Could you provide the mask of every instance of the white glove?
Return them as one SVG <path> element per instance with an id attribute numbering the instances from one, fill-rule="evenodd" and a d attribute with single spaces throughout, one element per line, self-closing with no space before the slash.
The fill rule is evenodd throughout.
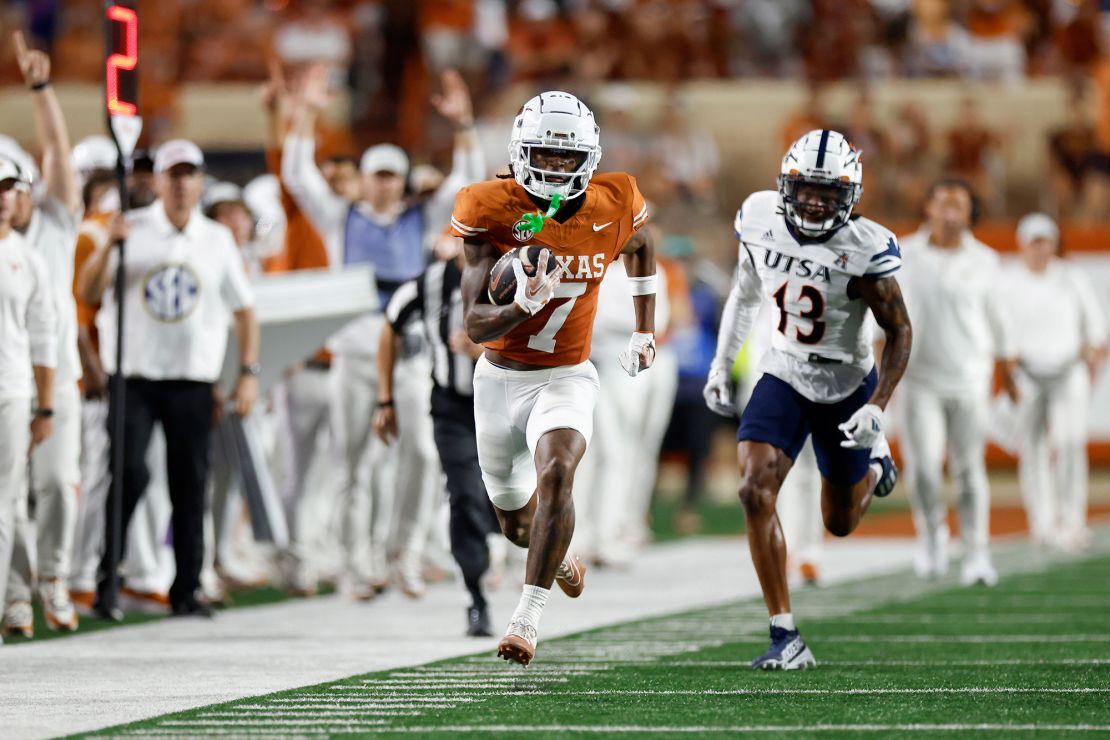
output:
<path id="1" fill-rule="evenodd" d="M 866 404 L 860 408 L 851 416 L 847 422 L 841 424 L 837 427 L 845 433 L 846 440 L 841 442 L 842 448 L 861 450 L 870 450 L 882 435 L 883 419 L 883 411 L 875 404 Z"/>
<path id="2" fill-rule="evenodd" d="M 722 361 L 715 358 L 710 367 L 706 384 L 703 390 L 703 396 L 709 409 L 720 415 L 728 417 L 736 417 L 736 410 L 731 397 L 729 367 Z"/>
<path id="3" fill-rule="evenodd" d="M 635 377 L 639 371 L 648 369 L 652 364 L 656 355 L 656 350 L 653 333 L 634 332 L 631 337 L 628 348 L 625 352 L 620 353 L 618 357 L 621 365 L 630 377 Z"/>
<path id="4" fill-rule="evenodd" d="M 556 287 L 560 284 L 562 273 L 559 269 L 547 274 L 547 267 L 551 251 L 545 248 L 540 252 L 534 276 L 529 278 L 524 271 L 523 264 L 518 256 L 512 260 L 512 266 L 516 280 L 516 290 L 514 298 L 514 302 L 530 315 L 534 315 L 538 312 L 552 299 Z"/>

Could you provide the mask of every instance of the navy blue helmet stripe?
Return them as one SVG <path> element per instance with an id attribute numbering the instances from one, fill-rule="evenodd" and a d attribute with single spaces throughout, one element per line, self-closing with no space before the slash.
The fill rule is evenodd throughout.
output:
<path id="1" fill-rule="evenodd" d="M 816 168 L 821 169 L 824 167 L 824 163 L 828 141 L 830 133 L 830 130 L 822 130 L 821 138 L 819 144 L 818 156 L 816 163 Z"/>

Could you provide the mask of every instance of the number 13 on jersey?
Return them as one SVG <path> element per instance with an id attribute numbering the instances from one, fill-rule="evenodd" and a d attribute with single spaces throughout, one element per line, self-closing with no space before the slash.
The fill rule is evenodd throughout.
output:
<path id="1" fill-rule="evenodd" d="M 787 280 L 773 294 L 779 313 L 779 322 L 776 330 L 787 336 L 788 316 L 795 314 L 787 311 L 787 303 L 791 301 L 798 310 L 797 317 L 808 320 L 811 324 L 810 330 L 805 331 L 799 326 L 794 327 L 796 340 L 804 344 L 817 344 L 824 336 L 826 327 L 825 322 L 820 320 L 824 313 L 825 303 L 821 292 L 812 284 L 803 284 L 798 292 L 796 300 L 790 297 L 794 293 Z M 802 302 L 809 304 L 807 308 L 800 310 Z"/>

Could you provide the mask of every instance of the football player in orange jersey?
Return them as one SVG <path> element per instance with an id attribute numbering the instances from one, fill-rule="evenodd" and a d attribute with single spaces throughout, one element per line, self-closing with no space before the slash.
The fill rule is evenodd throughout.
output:
<path id="1" fill-rule="evenodd" d="M 453 234 L 464 239 L 466 265 L 461 284 L 467 335 L 486 348 L 474 371 L 475 418 L 479 459 L 486 487 L 506 538 L 529 551 L 522 597 L 498 649 L 498 656 L 527 666 L 535 654 L 539 618 L 555 581 L 568 596 L 577 597 L 583 591 L 585 567 L 567 550 L 574 530 L 573 475 L 591 437 L 594 407 L 600 388 L 597 373 L 588 360 L 599 286 L 609 264 L 623 255 L 632 286 L 637 327 L 620 362 L 631 376 L 650 367 L 654 358 L 655 255 L 648 231 L 640 229 L 648 219 L 647 207 L 633 177 L 624 173 L 594 174 L 600 158 L 599 129 L 590 110 L 571 94 L 548 91 L 527 101 L 515 120 L 509 146 L 511 177 L 471 185 L 459 192 L 452 217 Z M 512 259 L 517 282 L 512 304 L 494 305 L 488 291 L 491 269 L 504 253 L 528 244 L 542 247 L 534 276 L 528 277 L 519 255 Z"/>

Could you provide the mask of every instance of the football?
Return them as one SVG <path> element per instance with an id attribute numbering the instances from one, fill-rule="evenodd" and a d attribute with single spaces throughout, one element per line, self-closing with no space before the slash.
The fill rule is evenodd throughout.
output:
<path id="1" fill-rule="evenodd" d="M 502 255 L 491 270 L 488 290 L 491 301 L 497 305 L 508 305 L 513 303 L 516 290 L 516 277 L 511 263 L 514 258 L 519 256 L 523 265 L 525 273 L 530 277 L 535 275 L 541 251 L 544 247 L 534 245 L 515 248 Z M 557 262 L 553 256 L 548 259 L 547 272 L 549 273 L 557 269 Z"/>

